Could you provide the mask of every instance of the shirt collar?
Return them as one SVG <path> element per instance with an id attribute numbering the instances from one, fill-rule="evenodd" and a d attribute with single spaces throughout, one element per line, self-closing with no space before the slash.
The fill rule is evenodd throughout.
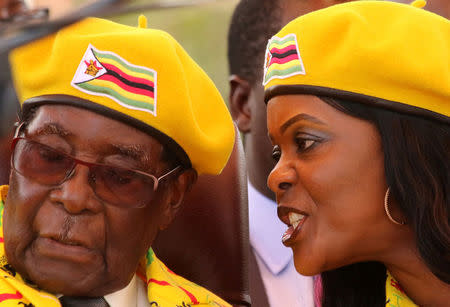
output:
<path id="1" fill-rule="evenodd" d="M 125 288 L 104 296 L 105 301 L 106 300 L 110 307 L 134 306 L 137 306 L 137 300 L 136 302 L 137 292 L 136 276 L 135 274 L 130 282 Z M 58 299 L 62 297 L 62 294 L 57 294 L 56 296 Z"/>
<path id="2" fill-rule="evenodd" d="M 137 291 L 136 276 L 135 274 L 130 283 L 124 288 L 120 290 L 110 294 L 104 296 L 105 299 L 111 307 L 132 306 L 137 306 Z"/>
<path id="3" fill-rule="evenodd" d="M 249 223 L 250 241 L 251 245 L 258 255 L 273 274 L 277 275 L 287 267 L 292 257 L 292 253 L 291 249 L 287 248 L 282 244 L 281 239 L 283 234 L 288 227 L 277 218 L 277 206 L 275 202 L 262 194 L 248 182 L 249 217 Z"/>

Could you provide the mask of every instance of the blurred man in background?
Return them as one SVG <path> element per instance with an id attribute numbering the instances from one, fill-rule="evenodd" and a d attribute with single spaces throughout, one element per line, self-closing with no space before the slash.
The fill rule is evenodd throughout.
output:
<path id="1" fill-rule="evenodd" d="M 17 117 L 16 115 L 18 107 L 18 103 L 14 91 L 9 73 L 7 58 L 5 57 L 0 58 L 0 67 L 2 68 L 0 72 L 0 185 L 7 184 L 10 170 L 11 139 L 13 134 L 13 124 Z M 24 0 L 0 0 L 0 29 L 2 29 L 2 24 L 8 24 L 14 20 L 17 16 L 24 16 L 30 11 Z"/>
<path id="2" fill-rule="evenodd" d="M 15 100 L 16 100 L 12 86 L 6 82 L 2 84 L 0 83 L 0 154 L 0 185 L 5 184 L 8 182 L 9 173 L 10 169 L 10 159 L 11 149 L 10 151 L 11 140 L 13 133 L 13 125 L 16 119 L 16 111 L 18 104 Z"/>
<path id="3" fill-rule="evenodd" d="M 7 58 L 0 58 L 0 67 L 3 67 L 0 71 L 0 185 L 5 184 L 8 182 L 9 171 L 10 143 L 12 135 L 12 125 L 15 119 L 15 112 L 13 111 L 14 105 L 13 103 L 7 103 L 11 95 L 12 87 L 11 89 Z M 26 7 L 22 1 L 14 0 L 0 0 L 0 26 L 18 12 L 22 11 Z"/>

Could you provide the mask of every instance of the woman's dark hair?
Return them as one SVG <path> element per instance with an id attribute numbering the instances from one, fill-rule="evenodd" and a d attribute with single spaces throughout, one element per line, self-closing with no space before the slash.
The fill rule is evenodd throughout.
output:
<path id="1" fill-rule="evenodd" d="M 432 273 L 445 283 L 450 284 L 450 126 L 446 124 L 371 106 L 327 97 L 318 97 L 326 103 L 351 116 L 369 121 L 375 125 L 380 134 L 385 158 L 384 163 L 386 180 L 391 192 L 404 216 L 406 224 L 413 230 L 417 247 L 421 257 Z M 350 306 L 385 307 L 385 292 L 386 270 L 383 264 L 376 262 L 365 262 L 351 265 L 325 272 L 321 274 L 323 290 L 322 307 L 345 307 Z"/>

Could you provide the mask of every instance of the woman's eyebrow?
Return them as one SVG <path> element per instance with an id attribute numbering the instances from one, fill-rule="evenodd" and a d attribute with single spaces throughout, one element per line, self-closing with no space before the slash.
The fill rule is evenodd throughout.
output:
<path id="1" fill-rule="evenodd" d="M 287 129 L 290 126 L 296 122 L 301 121 L 309 121 L 317 124 L 324 125 L 326 124 L 315 117 L 312 116 L 304 113 L 302 113 L 294 116 L 289 119 L 283 124 L 281 125 L 280 129 L 280 133 L 284 133 Z"/>

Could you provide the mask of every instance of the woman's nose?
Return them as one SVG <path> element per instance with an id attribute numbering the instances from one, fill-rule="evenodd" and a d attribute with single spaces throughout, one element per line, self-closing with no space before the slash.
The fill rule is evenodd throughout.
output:
<path id="1" fill-rule="evenodd" d="M 271 172 L 268 177 L 267 184 L 269 188 L 275 193 L 279 193 L 288 190 L 294 184 L 297 177 L 294 167 L 288 163 L 284 162 L 280 160 Z"/>

